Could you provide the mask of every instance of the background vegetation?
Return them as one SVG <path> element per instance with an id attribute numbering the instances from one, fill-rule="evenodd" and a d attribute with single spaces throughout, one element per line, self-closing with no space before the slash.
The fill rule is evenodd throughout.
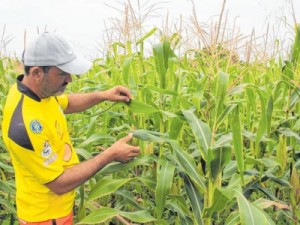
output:
<path id="1" fill-rule="evenodd" d="M 163 29 L 154 28 L 145 32 L 142 28 L 142 22 L 135 15 L 130 4 L 125 4 L 124 17 L 124 30 L 111 40 L 104 58 L 95 59 L 92 70 L 79 78 L 75 78 L 67 91 L 72 92 L 86 92 L 105 89 L 120 84 L 129 87 L 135 97 L 130 105 L 106 102 L 82 113 L 68 116 L 69 126 L 74 145 L 82 161 L 89 158 L 131 131 L 134 135 L 133 144 L 139 145 L 142 150 L 141 156 L 127 164 L 114 163 L 106 167 L 77 190 L 75 222 L 79 224 L 199 224 L 225 224 L 229 225 L 240 224 L 299 224 L 300 212 L 299 206 L 300 200 L 299 163 L 300 97 L 299 82 L 300 28 L 296 26 L 294 40 L 287 58 L 277 52 L 266 60 L 261 54 L 255 54 L 254 37 L 243 38 L 239 36 L 225 36 L 227 23 L 222 10 L 219 21 L 209 35 L 201 28 L 195 13 L 192 21 L 197 35 L 198 47 L 182 50 L 183 37 L 180 32 L 163 32 Z M 14 224 L 15 218 L 14 198 L 15 194 L 14 175 L 9 156 L 1 139 L 0 144 L 0 224 Z M 0 61 L 0 120 L 2 120 L 2 111 L 8 89 L 22 69 L 17 59 L 2 57 Z M 238 53 L 239 42 L 244 42 L 244 56 Z M 151 51 L 147 50 L 148 40 L 151 44 Z"/>

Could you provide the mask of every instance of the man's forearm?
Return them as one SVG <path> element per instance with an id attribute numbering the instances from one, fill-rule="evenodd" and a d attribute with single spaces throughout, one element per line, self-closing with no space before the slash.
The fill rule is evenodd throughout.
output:
<path id="1" fill-rule="evenodd" d="M 92 107 L 97 104 L 101 102 L 106 100 L 105 93 L 106 92 L 93 92 L 95 93 L 91 93 L 73 94 L 69 94 L 68 96 L 68 100 L 69 102 L 68 106 L 64 111 L 65 114 L 80 112 Z"/>
<path id="2" fill-rule="evenodd" d="M 84 162 L 65 170 L 60 176 L 53 181 L 45 185 L 55 193 L 59 195 L 66 193 L 74 189 L 82 184 L 109 163 L 113 161 L 113 159 L 111 155 L 108 151 L 104 151 L 104 152 Z"/>

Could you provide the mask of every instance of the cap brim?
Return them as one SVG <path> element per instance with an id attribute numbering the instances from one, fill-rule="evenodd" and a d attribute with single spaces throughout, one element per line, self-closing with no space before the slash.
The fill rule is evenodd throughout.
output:
<path id="1" fill-rule="evenodd" d="M 57 67 L 65 72 L 72 74 L 79 75 L 83 74 L 89 71 L 92 65 L 93 64 L 89 61 L 85 59 L 80 57 L 76 57 L 75 59 L 70 62 L 63 64 L 57 66 Z"/>

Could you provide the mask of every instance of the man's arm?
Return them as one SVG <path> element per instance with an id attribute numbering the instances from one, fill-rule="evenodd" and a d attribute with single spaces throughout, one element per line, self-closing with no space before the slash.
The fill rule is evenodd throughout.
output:
<path id="1" fill-rule="evenodd" d="M 122 101 L 125 102 L 129 102 L 131 98 L 131 96 L 130 91 L 126 88 L 122 86 L 116 86 L 108 90 L 90 93 L 74 94 L 69 94 L 68 96 L 68 100 L 69 102 L 67 107 L 64 111 L 65 114 L 80 112 L 85 110 L 101 102 L 106 100 L 114 102 Z"/>
<path id="2" fill-rule="evenodd" d="M 46 184 L 46 186 L 50 189 L 55 193 L 59 195 L 66 193 L 74 189 L 86 181 L 105 166 L 111 162 L 116 161 L 122 162 L 126 162 L 132 159 L 140 154 L 140 150 L 139 147 L 129 145 L 126 143 L 132 139 L 132 134 L 129 135 L 121 139 L 108 148 L 103 152 L 92 158 L 84 162 L 67 169 L 56 179 Z"/>

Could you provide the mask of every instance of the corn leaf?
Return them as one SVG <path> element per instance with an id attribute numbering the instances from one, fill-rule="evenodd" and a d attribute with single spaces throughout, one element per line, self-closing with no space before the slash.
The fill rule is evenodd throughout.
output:
<path id="1" fill-rule="evenodd" d="M 215 213 L 220 211 L 224 209 L 228 202 L 228 200 L 229 202 L 232 198 L 233 197 L 227 194 L 224 194 L 224 191 L 221 191 L 221 188 L 216 188 L 214 192 L 213 201 L 213 203 L 211 207 L 207 208 L 204 209 L 204 213 L 203 216 L 209 218 Z"/>
<path id="2" fill-rule="evenodd" d="M 116 216 L 116 214 L 117 216 L 119 211 L 115 209 L 111 208 L 110 208 L 105 207 L 101 208 L 92 212 L 87 216 L 77 223 L 78 224 L 95 224 L 102 223 Z"/>
<path id="3" fill-rule="evenodd" d="M 96 121 L 97 119 L 96 115 L 95 117 L 91 117 L 87 130 L 86 137 L 88 138 L 92 136 L 95 132 L 95 130 L 97 125 Z"/>
<path id="4" fill-rule="evenodd" d="M 253 205 L 254 205 L 262 209 L 264 209 L 269 208 L 274 206 L 278 209 L 287 209 L 287 210 L 289 209 L 289 205 L 281 203 L 277 201 L 272 201 L 268 199 L 259 198 L 259 199 L 254 202 Z"/>
<path id="5" fill-rule="evenodd" d="M 102 178 L 104 179 L 99 180 L 96 184 L 92 189 L 89 195 L 88 200 L 89 201 L 93 200 L 100 197 L 108 195 L 114 192 L 127 183 L 133 179 L 114 179 L 107 177 Z"/>
<path id="6" fill-rule="evenodd" d="M 159 166 L 160 168 L 158 172 L 157 183 L 155 194 L 156 210 L 158 220 L 159 219 L 161 219 L 165 207 L 167 196 L 170 191 L 172 186 L 174 173 L 175 167 L 172 163 L 168 161 L 163 158 L 162 157 L 159 161 Z"/>
<path id="7" fill-rule="evenodd" d="M 177 117 L 173 117 L 171 123 L 169 130 L 169 138 L 172 139 L 176 140 L 180 134 L 181 130 L 182 129 L 184 120 L 183 121 L 180 117 L 176 116 Z"/>
<path id="8" fill-rule="evenodd" d="M 0 203 L 1 207 L 5 208 L 4 209 L 3 211 L 7 210 L 12 213 L 16 215 L 16 210 L 14 205 L 7 199 L 1 197 L 0 199 Z"/>
<path id="9" fill-rule="evenodd" d="M 215 124 L 217 123 L 217 119 L 220 114 L 221 116 L 221 114 L 223 110 L 225 98 L 227 88 L 229 79 L 229 75 L 226 73 L 220 72 L 218 78 L 216 94 L 216 103 L 215 120 Z"/>
<path id="10" fill-rule="evenodd" d="M 134 99 L 133 99 L 129 102 L 131 103 L 121 103 L 123 104 L 127 106 L 128 106 L 129 110 L 130 110 L 134 113 L 142 113 L 147 114 L 157 112 L 161 111 L 160 110 L 151 106 L 147 104 Z"/>
<path id="11" fill-rule="evenodd" d="M 200 176 L 195 165 L 193 157 L 184 151 L 182 149 L 179 145 L 179 144 L 174 141 L 170 141 L 170 143 L 172 147 L 175 152 L 179 164 L 189 176 L 195 183 L 199 189 L 200 189 L 204 192 L 206 191 L 206 187 L 204 178 Z"/>
<path id="12" fill-rule="evenodd" d="M 98 172 L 98 174 L 105 175 L 111 174 L 114 173 L 121 171 L 127 171 L 136 166 L 141 165 L 147 165 L 151 163 L 156 160 L 155 156 L 151 155 L 146 155 L 130 161 L 126 163 L 122 163 L 116 162 L 111 163 Z"/>
<path id="13" fill-rule="evenodd" d="M 218 117 L 216 125 L 216 130 L 228 116 L 232 111 L 236 108 L 237 104 L 230 104 L 232 105 L 228 105 L 224 110 L 220 116 Z"/>
<path id="14" fill-rule="evenodd" d="M 232 212 L 226 220 L 225 223 L 225 225 L 240 225 L 240 216 L 238 211 L 233 211 L 235 212 Z"/>
<path id="15" fill-rule="evenodd" d="M 141 38 L 136 42 L 137 45 L 143 42 L 149 37 L 153 35 L 157 30 L 157 28 L 154 28 L 152 29 L 148 32 Z"/>
<path id="16" fill-rule="evenodd" d="M 10 173 L 14 173 L 14 169 L 13 166 L 5 164 L 0 161 L 0 168 L 5 169 L 3 170 Z"/>
<path id="17" fill-rule="evenodd" d="M 235 189 L 235 195 L 237 199 L 239 207 L 239 212 L 241 223 L 243 225 L 255 225 L 259 224 L 262 225 L 275 225 L 275 224 L 267 214 L 260 209 L 249 202 L 244 196 L 241 191 L 242 190 Z"/>
<path id="18" fill-rule="evenodd" d="M 217 177 L 222 171 L 225 165 L 230 161 L 231 157 L 231 147 L 229 146 L 224 146 L 220 147 L 216 147 L 208 150 L 209 154 L 209 158 L 210 164 L 209 162 L 212 177 L 211 177 L 214 181 Z"/>
<path id="19" fill-rule="evenodd" d="M 258 91 L 258 95 L 260 100 L 261 108 L 261 114 L 258 126 L 258 128 L 255 141 L 255 156 L 258 158 L 260 158 L 262 153 L 260 147 L 260 143 L 264 134 L 265 134 L 267 126 L 266 106 L 265 102 L 265 98 L 263 94 L 260 90 L 256 90 Z"/>
<path id="20" fill-rule="evenodd" d="M 173 55 L 170 46 L 170 42 L 166 41 L 162 41 L 164 42 L 153 45 L 153 52 L 155 63 L 155 67 L 157 72 L 159 76 L 160 82 L 160 88 L 165 89 L 166 87 L 166 75 L 168 68 L 168 64 L 169 58 Z"/>
<path id="21" fill-rule="evenodd" d="M 295 35 L 294 44 L 293 45 L 291 54 L 292 54 L 291 60 L 294 66 L 294 68 L 297 68 L 298 64 L 299 66 L 300 56 L 300 25 L 298 24 L 296 24 L 295 31 L 296 34 Z"/>
<path id="22" fill-rule="evenodd" d="M 132 132 L 133 136 L 134 137 L 140 139 L 144 141 L 157 142 L 159 143 L 164 142 L 168 142 L 168 139 L 161 134 L 156 132 L 154 132 L 143 130 L 136 130 Z M 160 135 L 162 136 L 158 136 L 159 135 Z"/>
<path id="23" fill-rule="evenodd" d="M 187 121 L 191 127 L 200 150 L 201 156 L 205 159 L 203 160 L 207 160 L 207 152 L 209 147 L 211 146 L 212 136 L 211 130 L 209 126 L 196 117 L 192 110 L 182 110 L 182 112 Z"/>
<path id="24" fill-rule="evenodd" d="M 149 212 L 145 210 L 141 210 L 139 211 L 133 212 L 129 212 L 119 211 L 119 214 L 125 218 L 126 218 L 134 222 L 143 223 L 147 223 L 151 222 L 156 221 L 156 218 L 155 218 L 149 214 Z"/>
<path id="25" fill-rule="evenodd" d="M 233 116 L 231 121 L 232 131 L 233 147 L 235 155 L 235 158 L 237 162 L 238 167 L 238 171 L 240 172 L 242 183 L 244 183 L 244 175 L 243 177 L 244 171 L 244 165 L 243 146 L 243 139 L 241 127 L 241 122 L 239 114 L 239 108 L 237 107 L 234 111 Z"/>
<path id="26" fill-rule="evenodd" d="M 85 148 L 92 145 L 94 146 L 109 142 L 110 143 L 111 143 L 115 142 L 115 138 L 107 135 L 103 135 L 98 133 L 94 133 L 78 146 L 80 148 Z"/>
<path id="27" fill-rule="evenodd" d="M 171 201 L 173 202 L 168 202 L 169 209 L 170 207 L 171 209 L 171 210 L 176 212 L 178 216 L 180 221 L 180 225 L 194 225 L 192 220 L 191 219 L 187 214 L 187 211 L 189 210 L 183 210 L 178 206 L 183 204 L 181 204 L 176 202 L 175 202 Z"/>
<path id="28" fill-rule="evenodd" d="M 196 188 L 192 181 L 185 173 L 182 173 L 180 174 L 184 181 L 184 186 L 186 190 L 188 196 L 191 203 L 191 205 L 194 215 L 194 219 L 195 225 L 201 225 L 205 223 L 203 223 L 202 214 L 202 204 L 201 200 L 202 198 L 200 195 L 199 189 Z"/>
<path id="29" fill-rule="evenodd" d="M 267 135 L 270 136 L 271 130 L 272 112 L 273 114 L 273 100 L 272 95 L 271 95 L 268 101 L 267 109 L 266 114 L 266 127 Z"/>
<path id="30" fill-rule="evenodd" d="M 132 89 L 137 86 L 136 85 L 134 78 L 133 80 L 132 72 L 132 68 L 133 58 L 131 57 L 129 57 L 125 59 L 123 63 L 123 69 L 122 71 L 123 79 L 125 83 L 129 88 L 130 89 Z"/>

